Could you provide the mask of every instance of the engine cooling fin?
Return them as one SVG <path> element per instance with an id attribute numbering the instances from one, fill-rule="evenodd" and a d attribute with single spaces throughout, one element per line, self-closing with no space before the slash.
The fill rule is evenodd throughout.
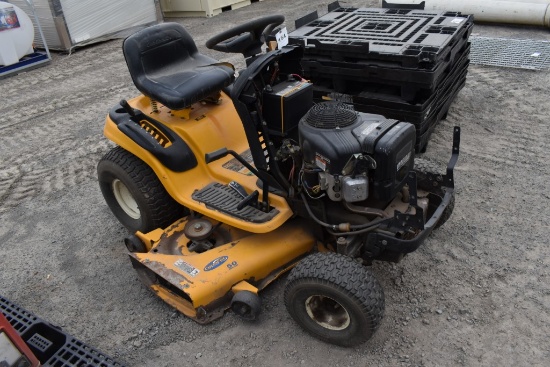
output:
<path id="1" fill-rule="evenodd" d="M 305 120 L 307 124 L 313 127 L 323 129 L 330 129 L 341 128 L 349 126 L 356 122 L 358 118 L 358 116 L 352 106 L 341 102 L 335 102 L 331 101 L 317 104 L 311 108 L 306 117 Z"/>

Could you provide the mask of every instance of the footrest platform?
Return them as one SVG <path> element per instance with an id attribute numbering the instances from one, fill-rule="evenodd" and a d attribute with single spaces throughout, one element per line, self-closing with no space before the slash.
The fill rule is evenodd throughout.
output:
<path id="1" fill-rule="evenodd" d="M 242 201 L 242 197 L 231 188 L 226 185 L 216 182 L 215 182 L 208 185 L 200 190 L 195 192 L 192 196 L 193 199 L 205 204 L 208 207 L 214 209 L 243 220 L 255 223 L 266 223 L 276 216 L 280 212 L 275 208 L 270 208 L 270 211 L 266 213 L 259 209 L 251 206 L 247 206 L 240 210 L 237 209 L 238 204 Z"/>

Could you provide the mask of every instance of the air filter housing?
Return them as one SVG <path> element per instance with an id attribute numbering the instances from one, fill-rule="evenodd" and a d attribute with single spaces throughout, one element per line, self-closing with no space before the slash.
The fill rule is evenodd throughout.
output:
<path id="1" fill-rule="evenodd" d="M 330 129 L 343 128 L 351 125 L 358 120 L 358 116 L 352 106 L 339 102 L 327 102 L 325 103 L 321 103 L 314 106 L 310 109 L 305 117 L 305 122 L 310 126 L 322 129 Z"/>

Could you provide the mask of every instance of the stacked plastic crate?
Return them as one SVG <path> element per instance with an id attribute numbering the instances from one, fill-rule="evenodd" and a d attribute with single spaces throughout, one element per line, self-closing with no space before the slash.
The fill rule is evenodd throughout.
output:
<path id="1" fill-rule="evenodd" d="M 452 102 L 465 83 L 469 59 L 470 46 L 468 39 L 473 27 L 473 17 L 455 12 L 440 12 L 404 9 L 344 8 L 335 2 L 329 6 L 329 13 L 319 18 L 313 13 L 297 21 L 295 31 L 289 34 L 290 43 L 302 45 L 304 49 L 303 65 L 305 77 L 314 82 L 314 95 L 317 100 L 334 99 L 353 104 L 358 111 L 380 114 L 386 116 L 415 124 L 417 133 L 416 152 L 425 150 L 430 135 L 439 121 L 445 118 Z"/>
<path id="2" fill-rule="evenodd" d="M 125 367 L 103 353 L 91 347 L 61 330 L 62 329 L 45 321 L 0 295 L 0 311 L 11 325 L 15 331 L 38 360 L 41 366 L 62 367 Z M 0 362 L 3 361 L 2 349 L 0 347 Z M 28 366 L 24 361 L 19 361 L 23 363 L 16 366 Z M 5 366 L 1 362 L 0 366 Z"/>

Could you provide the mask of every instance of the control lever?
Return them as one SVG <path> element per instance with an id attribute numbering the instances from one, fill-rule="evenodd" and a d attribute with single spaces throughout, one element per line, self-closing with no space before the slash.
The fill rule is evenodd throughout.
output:
<path id="1" fill-rule="evenodd" d="M 267 177 L 267 173 L 263 171 L 261 172 L 259 171 L 241 156 L 233 150 L 229 150 L 225 147 L 210 153 L 205 154 L 205 162 L 208 164 L 229 155 L 233 156 L 235 159 L 249 170 L 257 177 L 261 180 L 262 184 L 262 202 L 260 206 L 260 210 L 268 213 L 270 207 L 269 205 L 268 196 L 269 192 L 268 185 L 269 178 Z M 241 196 L 243 195 L 239 193 Z"/>
<path id="2" fill-rule="evenodd" d="M 259 191 L 255 190 L 250 194 L 248 194 L 242 185 L 235 181 L 231 181 L 230 183 L 229 181 L 228 187 L 229 187 L 235 191 L 243 198 L 239 203 L 237 206 L 237 210 L 242 210 L 244 207 L 253 203 L 257 203 L 259 195 Z"/>
<path id="3" fill-rule="evenodd" d="M 247 198 L 248 194 L 242 185 L 235 181 L 230 181 L 232 182 L 229 182 L 228 186 L 235 191 L 243 198 Z"/>
<path id="4" fill-rule="evenodd" d="M 222 148 L 220 149 L 210 153 L 206 153 L 205 156 L 205 160 L 207 164 L 222 158 L 231 153 L 227 148 Z"/>
<path id="5" fill-rule="evenodd" d="M 134 110 L 128 103 L 125 99 L 122 99 L 119 103 L 123 108 L 131 117 L 135 117 L 136 116 L 136 112 Z"/>
<path id="6" fill-rule="evenodd" d="M 257 203 L 259 195 L 259 192 L 256 190 L 254 190 L 251 194 L 244 198 L 237 206 L 237 210 L 241 210 L 242 209 L 246 206 L 251 204 L 252 203 Z"/>

